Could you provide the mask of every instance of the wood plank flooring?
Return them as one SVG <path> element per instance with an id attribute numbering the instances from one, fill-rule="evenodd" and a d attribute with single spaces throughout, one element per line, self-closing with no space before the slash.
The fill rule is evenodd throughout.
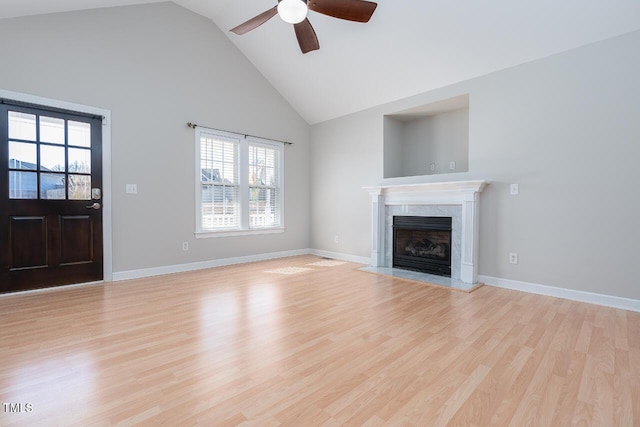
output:
<path id="1" fill-rule="evenodd" d="M 470 294 L 358 271 L 356 264 L 328 262 L 312 255 L 108 284 L 0 297 L 0 426 L 100 426 L 105 425 L 230 426 L 640 426 L 640 313 L 484 286 Z"/>

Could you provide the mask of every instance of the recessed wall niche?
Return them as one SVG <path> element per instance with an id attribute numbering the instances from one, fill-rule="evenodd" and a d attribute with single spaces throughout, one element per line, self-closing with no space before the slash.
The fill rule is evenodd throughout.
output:
<path id="1" fill-rule="evenodd" d="M 384 178 L 415 176 L 468 172 L 469 94 L 455 97 L 390 114 L 384 116 Z"/>

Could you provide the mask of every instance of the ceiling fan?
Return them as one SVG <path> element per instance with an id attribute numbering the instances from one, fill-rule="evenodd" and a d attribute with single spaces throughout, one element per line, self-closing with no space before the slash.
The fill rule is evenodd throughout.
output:
<path id="1" fill-rule="evenodd" d="M 319 44 L 315 31 L 306 16 L 309 10 L 340 19 L 364 23 L 368 22 L 377 7 L 377 3 L 363 0 L 278 0 L 278 5 L 262 13 L 230 30 L 236 34 L 241 35 L 253 30 L 267 21 L 277 14 L 286 22 L 293 24 L 300 48 L 303 54 L 319 49 Z"/>

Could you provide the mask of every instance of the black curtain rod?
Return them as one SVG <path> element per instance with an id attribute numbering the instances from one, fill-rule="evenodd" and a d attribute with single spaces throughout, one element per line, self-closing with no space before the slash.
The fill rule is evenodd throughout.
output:
<path id="1" fill-rule="evenodd" d="M 205 127 L 205 128 L 219 131 L 223 132 L 232 133 L 239 135 L 243 135 L 245 137 L 251 137 L 270 140 L 273 141 L 280 142 L 289 145 L 293 145 L 293 143 L 288 141 L 276 140 L 271 138 L 267 138 L 236 132 L 219 129 L 210 127 L 202 126 L 196 124 L 188 121 L 187 126 L 190 128 L 194 129 L 197 127 Z"/>

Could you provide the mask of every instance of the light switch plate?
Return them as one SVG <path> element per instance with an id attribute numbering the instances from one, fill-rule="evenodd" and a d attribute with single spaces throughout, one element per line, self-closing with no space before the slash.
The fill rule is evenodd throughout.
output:
<path id="1" fill-rule="evenodd" d="M 137 194 L 137 184 L 126 184 L 126 194 Z"/>

